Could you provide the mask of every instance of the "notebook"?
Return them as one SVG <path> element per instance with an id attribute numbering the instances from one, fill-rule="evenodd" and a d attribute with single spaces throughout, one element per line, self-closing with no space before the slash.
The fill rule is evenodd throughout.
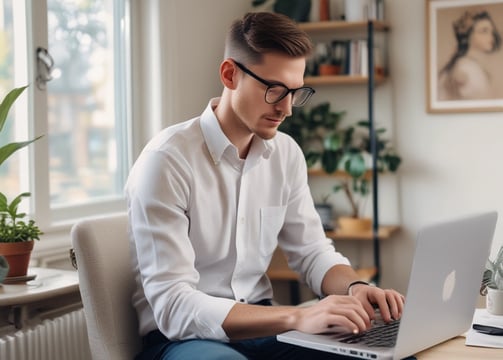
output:
<path id="1" fill-rule="evenodd" d="M 398 332 L 395 345 L 391 347 L 341 343 L 341 334 L 308 334 L 297 331 L 290 331 L 276 336 L 279 341 L 306 347 L 363 359 L 402 359 L 463 333 L 469 329 L 477 302 L 482 276 L 490 250 L 497 218 L 496 211 L 464 217 L 427 226 L 418 232 L 416 245 L 403 314 L 398 326 Z"/>

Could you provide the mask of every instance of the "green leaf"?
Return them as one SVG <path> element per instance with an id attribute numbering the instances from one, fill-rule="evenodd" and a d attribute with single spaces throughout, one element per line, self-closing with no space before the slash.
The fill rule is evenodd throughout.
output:
<path id="1" fill-rule="evenodd" d="M 11 203 L 8 206 L 8 210 L 7 210 L 9 214 L 13 219 L 25 217 L 25 214 L 17 214 L 17 209 L 19 204 L 22 200 L 23 197 L 29 197 L 31 194 L 28 192 L 24 192 L 19 195 L 13 199 Z"/>
<path id="2" fill-rule="evenodd" d="M 333 187 L 333 192 L 337 192 L 344 188 L 342 185 L 338 184 L 334 186 Z"/>
<path id="3" fill-rule="evenodd" d="M 321 160 L 323 169 L 328 173 L 332 173 L 337 170 L 339 164 L 342 157 L 340 152 L 337 151 L 327 150 L 323 152 Z"/>
<path id="4" fill-rule="evenodd" d="M 359 153 L 350 153 L 348 154 L 344 163 L 344 167 L 345 171 L 349 173 L 351 177 L 356 178 L 358 178 L 362 176 L 366 171 L 365 161 L 362 155 L 358 152 Z"/>
<path id="5" fill-rule="evenodd" d="M 314 166 L 315 163 L 321 158 L 321 154 L 318 152 L 310 151 L 305 154 L 306 163 L 308 168 Z"/>
<path id="6" fill-rule="evenodd" d="M 399 156 L 392 154 L 388 154 L 383 157 L 383 158 L 389 171 L 394 172 L 396 171 L 401 163 L 401 159 Z"/>
<path id="7" fill-rule="evenodd" d="M 7 116 L 12 105 L 15 101 L 28 86 L 24 86 L 22 87 L 13 89 L 5 96 L 1 104 L 0 105 L 0 130 L 1 132 L 3 128 L 7 118 Z"/>
<path id="8" fill-rule="evenodd" d="M 330 132 L 324 139 L 323 146 L 325 150 L 332 151 L 337 151 L 341 149 L 343 144 L 342 140 L 342 136 L 340 133 L 336 132 Z"/>
<path id="9" fill-rule="evenodd" d="M 365 179 L 361 179 L 360 186 L 360 193 L 364 196 L 368 195 L 370 193 L 370 189 L 369 182 Z"/>
<path id="10" fill-rule="evenodd" d="M 34 139 L 22 142 L 16 142 L 7 144 L 0 148 L 0 165 L 15 152 L 20 149 L 27 146 L 28 145 L 41 138 L 43 136 L 39 136 Z"/>

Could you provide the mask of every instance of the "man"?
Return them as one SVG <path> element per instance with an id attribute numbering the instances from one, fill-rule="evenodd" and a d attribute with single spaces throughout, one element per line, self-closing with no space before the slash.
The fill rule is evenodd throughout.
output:
<path id="1" fill-rule="evenodd" d="M 126 186 L 131 232 L 131 240 L 137 287 L 132 301 L 138 312 L 140 332 L 144 339 L 144 349 L 139 359 L 244 359 L 248 358 L 273 359 L 331 358 L 327 354 L 277 342 L 274 335 L 292 329 L 313 333 L 327 332 L 336 328 L 355 333 L 368 329 L 375 314 L 373 305 L 378 305 L 385 321 L 400 317 L 403 307 L 403 296 L 392 290 L 384 290 L 359 282 L 347 259 L 335 251 L 330 240 L 326 239 L 320 219 L 315 210 L 307 181 L 307 170 L 302 152 L 292 138 L 277 131 L 278 126 L 291 112 L 292 106 L 303 106 L 315 91 L 303 85 L 303 76 L 307 58 L 313 49 L 309 38 L 288 17 L 270 13 L 252 13 L 233 23 L 228 34 L 224 59 L 220 66 L 220 78 L 224 87 L 221 98 L 211 100 L 201 116 L 165 129 L 148 144 L 133 167 Z M 322 300 L 311 307 L 269 306 L 273 295 L 270 283 L 265 273 L 277 244 L 286 252 L 290 265 Z"/>

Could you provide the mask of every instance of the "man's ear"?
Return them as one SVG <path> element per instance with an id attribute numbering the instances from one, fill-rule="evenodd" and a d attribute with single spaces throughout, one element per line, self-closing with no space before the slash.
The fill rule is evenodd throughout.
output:
<path id="1" fill-rule="evenodd" d="M 225 87 L 230 89 L 232 90 L 236 88 L 237 84 L 237 67 L 234 62 L 230 59 L 226 59 L 221 63 L 220 68 L 220 79 L 222 83 Z"/>

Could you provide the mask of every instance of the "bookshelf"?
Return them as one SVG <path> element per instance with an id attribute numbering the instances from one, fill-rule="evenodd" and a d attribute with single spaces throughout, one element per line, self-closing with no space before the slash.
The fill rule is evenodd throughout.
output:
<path id="1" fill-rule="evenodd" d="M 369 130 L 369 137 L 371 142 L 372 168 L 366 176 L 371 180 L 372 188 L 373 222 L 371 231 L 366 234 L 349 234 L 333 233 L 327 234 L 327 237 L 351 240 L 371 240 L 373 244 L 374 267 L 375 271 L 372 280 L 379 285 L 381 269 L 380 258 L 380 241 L 388 237 L 399 228 L 395 226 L 383 227 L 379 225 L 378 197 L 377 145 L 374 120 L 374 92 L 375 86 L 385 82 L 387 78 L 385 62 L 381 59 L 382 63 L 377 66 L 374 58 L 375 54 L 375 39 L 376 33 L 383 33 L 385 36 L 390 29 L 390 24 L 386 21 L 376 20 L 351 22 L 343 21 L 327 21 L 300 23 L 299 26 L 313 37 L 313 41 L 329 42 L 333 44 L 339 41 L 364 41 L 366 48 L 364 52 L 354 53 L 349 51 L 349 47 L 343 52 L 344 60 L 343 73 L 339 75 L 305 76 L 305 83 L 314 86 L 365 86 L 367 90 Z M 355 61 L 351 56 L 359 56 L 355 62 L 367 62 L 363 67 L 366 71 L 359 73 L 353 73 L 354 67 L 347 64 Z M 309 176 L 345 176 L 340 171 L 333 174 L 326 174 L 321 171 L 310 171 Z"/>

